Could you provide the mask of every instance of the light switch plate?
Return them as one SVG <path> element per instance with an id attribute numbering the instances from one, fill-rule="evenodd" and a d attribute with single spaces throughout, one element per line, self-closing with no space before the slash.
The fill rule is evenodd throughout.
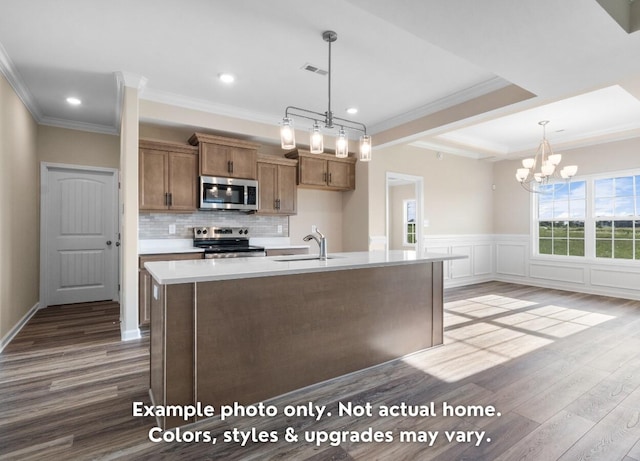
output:
<path id="1" fill-rule="evenodd" d="M 169 231 L 168 229 L 169 234 L 175 234 L 176 232 L 176 225 L 174 224 L 170 224 L 169 227 Z"/>

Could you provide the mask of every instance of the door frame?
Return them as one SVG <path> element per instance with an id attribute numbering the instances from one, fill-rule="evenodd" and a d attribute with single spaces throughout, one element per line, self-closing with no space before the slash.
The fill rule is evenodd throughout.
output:
<path id="1" fill-rule="evenodd" d="M 386 249 L 388 252 L 390 245 L 390 190 L 392 179 L 400 179 L 414 184 L 416 204 L 416 236 L 417 242 L 416 251 L 418 255 L 423 255 L 425 251 L 424 238 L 424 177 L 412 175 L 387 171 L 385 177 L 385 214 L 386 225 L 385 229 L 386 239 Z"/>
<path id="2" fill-rule="evenodd" d="M 101 167 L 97 167 L 85 165 L 67 164 L 46 162 L 40 162 L 40 236 L 39 240 L 40 246 L 40 266 L 39 303 L 41 307 L 48 306 L 47 293 L 47 289 L 48 273 L 47 275 L 48 251 L 46 233 L 46 229 L 48 228 L 46 208 L 47 201 L 45 197 L 49 190 L 50 171 L 55 169 L 74 170 L 78 172 L 97 173 L 110 173 L 113 179 L 113 211 L 115 219 L 117 220 L 116 225 L 117 233 L 121 232 L 120 216 L 118 212 L 119 208 L 119 170 L 114 168 Z M 112 299 L 119 302 L 120 258 L 119 246 L 117 246 L 114 280 L 116 281 L 112 295 Z"/>

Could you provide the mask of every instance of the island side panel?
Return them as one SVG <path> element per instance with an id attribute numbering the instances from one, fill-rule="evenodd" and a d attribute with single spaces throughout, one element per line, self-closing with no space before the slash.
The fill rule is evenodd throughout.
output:
<path id="1" fill-rule="evenodd" d="M 152 292 L 150 310 L 150 395 L 155 405 L 165 405 L 165 381 L 164 377 L 165 369 L 165 333 L 164 329 L 165 323 L 165 307 L 164 286 L 158 285 L 154 280 L 152 283 Z M 164 418 L 161 418 L 161 425 L 164 425 Z"/>
<path id="2" fill-rule="evenodd" d="M 165 400 L 155 401 L 159 405 L 191 405 L 195 404 L 194 389 L 195 356 L 194 351 L 194 329 L 195 321 L 194 317 L 195 287 L 193 283 L 169 285 L 160 285 L 154 280 L 153 285 L 158 287 L 159 300 L 152 299 L 151 324 L 151 341 L 152 347 L 151 356 L 152 364 L 151 369 L 152 393 L 157 400 L 162 394 Z M 160 422 L 164 429 L 183 425 L 194 421 L 193 417 L 187 421 L 176 417 L 167 417 Z M 162 355 L 152 349 L 162 337 Z M 157 314 L 162 317 L 163 322 L 153 317 Z M 156 364 L 160 356 L 163 363 Z M 158 369 L 162 369 L 162 375 L 158 376 Z"/>
<path id="3" fill-rule="evenodd" d="M 444 330 L 443 313 L 444 308 L 443 265 L 443 261 L 432 262 L 433 275 L 432 282 L 433 318 L 433 327 L 432 329 L 433 345 L 439 345 L 443 344 L 443 334 Z"/>
<path id="4" fill-rule="evenodd" d="M 235 402 L 250 404 L 309 385 L 391 360 L 433 345 L 432 262 L 293 275 L 197 283 L 196 357 L 196 397 L 199 402 L 218 406 Z"/>

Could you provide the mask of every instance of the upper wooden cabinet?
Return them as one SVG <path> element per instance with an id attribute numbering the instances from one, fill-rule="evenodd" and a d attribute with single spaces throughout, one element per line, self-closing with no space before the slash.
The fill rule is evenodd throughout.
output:
<path id="1" fill-rule="evenodd" d="M 198 206 L 198 150 L 194 147 L 180 144 L 141 139 L 139 143 L 139 210 L 144 211 L 195 211 Z"/>
<path id="2" fill-rule="evenodd" d="M 297 180 L 300 187 L 342 191 L 351 190 L 355 190 L 355 167 L 356 159 L 351 157 L 343 158 L 337 158 L 333 155 L 327 154 L 311 154 L 310 152 L 302 150 L 295 150 L 284 155 L 288 158 L 298 159 L 298 176 Z"/>
<path id="3" fill-rule="evenodd" d="M 199 133 L 194 133 L 189 140 L 190 145 L 199 146 L 200 160 L 200 175 L 209 176 L 253 179 L 257 179 L 257 152 L 259 145 L 254 143 L 236 139 L 217 136 Z"/>
<path id="4" fill-rule="evenodd" d="M 258 213 L 263 214 L 271 214 L 292 215 L 297 213 L 297 188 L 296 184 L 297 166 L 298 161 L 273 156 L 263 155 L 259 155 L 257 166 L 258 170 L 259 206 Z"/>

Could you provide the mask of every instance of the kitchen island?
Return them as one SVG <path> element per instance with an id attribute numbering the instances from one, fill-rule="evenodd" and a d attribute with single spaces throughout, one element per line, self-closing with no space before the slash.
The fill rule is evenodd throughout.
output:
<path id="1" fill-rule="evenodd" d="M 297 389 L 392 360 L 443 343 L 443 261 L 462 257 L 452 255 L 430 254 L 419 257 L 413 251 L 334 253 L 325 261 L 314 259 L 312 255 L 158 262 L 151 262 L 144 265 L 153 278 L 151 314 L 151 396 L 155 405 L 206 405 L 253 404 Z M 158 424 L 165 429 L 196 421 L 162 416 Z"/>

